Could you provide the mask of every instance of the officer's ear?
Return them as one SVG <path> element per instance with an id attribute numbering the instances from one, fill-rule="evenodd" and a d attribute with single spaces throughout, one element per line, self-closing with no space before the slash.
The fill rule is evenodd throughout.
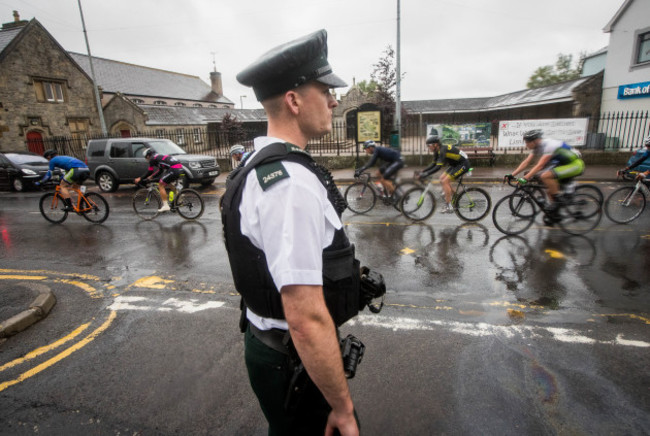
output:
<path id="1" fill-rule="evenodd" d="M 294 90 L 289 90 L 284 95 L 283 102 L 285 106 L 293 115 L 298 115 L 300 111 L 300 106 L 301 106 L 300 102 L 302 98 L 299 93 Z"/>

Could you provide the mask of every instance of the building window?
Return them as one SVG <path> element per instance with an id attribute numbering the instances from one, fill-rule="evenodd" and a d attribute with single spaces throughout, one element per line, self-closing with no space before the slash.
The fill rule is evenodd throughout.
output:
<path id="1" fill-rule="evenodd" d="M 193 107 L 203 107 L 203 105 L 199 103 L 195 103 L 194 102 Z"/>
<path id="2" fill-rule="evenodd" d="M 204 141 L 202 141 L 201 129 L 199 128 L 194 128 L 193 131 L 193 139 L 195 144 L 200 144 Z"/>
<path id="3" fill-rule="evenodd" d="M 135 98 L 131 99 L 132 102 L 136 104 L 143 104 L 145 103 L 144 100 L 138 98 Z"/>
<path id="4" fill-rule="evenodd" d="M 65 98 L 63 82 L 50 81 L 40 80 L 34 80 L 35 92 L 36 92 L 37 100 L 41 102 L 64 102 Z"/>
<path id="5" fill-rule="evenodd" d="M 638 35 L 636 57 L 636 63 L 639 64 L 643 63 L 650 62 L 650 31 L 646 32 Z"/>
<path id="6" fill-rule="evenodd" d="M 175 105 L 173 106 L 186 106 L 186 104 L 182 102 L 177 102 L 173 104 Z"/>
<path id="7" fill-rule="evenodd" d="M 210 104 L 209 107 L 212 108 L 218 108 L 218 105 L 212 104 Z"/>
<path id="8" fill-rule="evenodd" d="M 155 132 L 156 137 L 159 138 L 164 138 L 165 136 L 165 130 L 163 129 L 156 129 Z"/>
<path id="9" fill-rule="evenodd" d="M 152 103 L 155 105 L 167 105 L 167 102 L 165 101 L 160 100 L 156 100 Z"/>
<path id="10" fill-rule="evenodd" d="M 184 145 L 185 143 L 185 137 L 183 129 L 177 129 L 176 132 L 176 139 L 177 137 L 176 143 L 179 145 Z"/>
<path id="11" fill-rule="evenodd" d="M 73 140 L 78 143 L 81 150 L 86 145 L 88 130 L 89 132 L 89 120 L 86 118 L 68 118 L 68 126 L 70 130 Z"/>

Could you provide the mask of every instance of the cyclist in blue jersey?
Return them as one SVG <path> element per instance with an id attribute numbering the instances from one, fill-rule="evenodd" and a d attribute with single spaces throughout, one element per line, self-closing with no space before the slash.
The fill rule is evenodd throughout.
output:
<path id="1" fill-rule="evenodd" d="M 380 159 L 385 163 L 379 169 L 378 173 L 379 181 L 382 185 L 389 196 L 393 194 L 395 187 L 393 180 L 394 180 L 398 172 L 404 165 L 400 152 L 395 149 L 378 146 L 372 139 L 364 142 L 363 146 L 364 150 L 367 154 L 371 155 L 371 159 L 364 165 L 355 171 L 355 176 L 357 176 L 367 169 L 371 167 Z"/>
<path id="2" fill-rule="evenodd" d="M 645 161 L 646 159 L 650 157 L 650 135 L 645 138 L 644 143 L 646 150 L 641 156 L 627 167 L 624 169 L 627 171 L 635 168 Z M 636 179 L 645 178 L 650 172 L 649 170 L 645 172 L 641 172 L 637 175 Z"/>
<path id="3" fill-rule="evenodd" d="M 540 130 L 529 130 L 523 136 L 526 146 L 532 152 L 509 176 L 515 176 L 526 168 L 535 158 L 539 158 L 537 163 L 523 178 L 519 179 L 520 183 L 525 183 L 539 172 L 541 180 L 546 187 L 549 203 L 549 210 L 553 211 L 557 210 L 557 199 L 560 189 L 560 181 L 573 178 L 584 173 L 585 165 L 579 152 L 562 141 L 542 137 L 544 133 Z"/>
<path id="4" fill-rule="evenodd" d="M 64 171 L 64 175 L 60 182 L 60 191 L 64 204 L 63 211 L 73 211 L 69 188 L 78 189 L 90 175 L 89 167 L 81 160 L 68 156 L 59 156 L 57 150 L 51 149 L 44 152 L 44 156 L 49 162 L 49 170 L 44 176 L 38 184 L 42 184 L 50 179 L 55 168 L 59 168 Z"/>
<path id="5" fill-rule="evenodd" d="M 236 144 L 238 145 L 233 145 L 230 149 L 230 154 L 233 159 L 239 164 L 240 164 L 246 160 L 251 154 L 251 152 L 246 152 L 244 146 L 242 145 Z"/>

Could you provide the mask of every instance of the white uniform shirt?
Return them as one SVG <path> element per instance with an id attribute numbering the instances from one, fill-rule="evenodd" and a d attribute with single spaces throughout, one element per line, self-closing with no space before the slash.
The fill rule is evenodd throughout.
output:
<path id="1" fill-rule="evenodd" d="M 239 209 L 241 216 L 241 233 L 249 238 L 254 246 L 264 251 L 272 278 L 278 290 L 287 285 L 322 285 L 322 250 L 331 244 L 336 230 L 341 228 L 342 224 L 336 212 L 327 197 L 327 190 L 313 173 L 302 165 L 292 162 L 283 161 L 282 163 L 290 177 L 280 180 L 264 191 L 258 181 L 255 169 L 248 174 Z M 247 319 L 262 331 L 272 328 L 288 329 L 286 321 L 277 319 L 262 318 L 247 308 Z M 258 137 L 254 142 L 256 152 L 269 144 L 286 141 L 270 137 Z M 251 161 L 254 154 L 246 161 Z"/>

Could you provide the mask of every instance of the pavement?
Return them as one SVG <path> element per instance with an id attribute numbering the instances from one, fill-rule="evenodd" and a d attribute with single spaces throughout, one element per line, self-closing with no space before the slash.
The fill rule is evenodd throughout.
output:
<path id="1" fill-rule="evenodd" d="M 0 339 L 16 334 L 42 319 L 47 315 L 56 302 L 55 296 L 50 293 L 37 296 L 35 301 L 30 304 L 27 309 L 5 321 L 0 322 Z M 466 176 L 465 181 L 489 183 L 502 182 L 504 175 L 510 173 L 515 168 L 495 167 L 478 167 L 473 169 L 471 176 Z M 580 177 L 579 182 L 613 182 L 617 181 L 616 173 L 620 166 L 601 166 L 589 165 L 586 169 L 584 174 Z M 335 183 L 347 184 L 354 181 L 354 170 L 351 168 L 331 170 Z M 402 178 L 411 178 L 414 171 L 421 171 L 425 166 L 406 166 L 399 171 Z M 215 180 L 215 185 L 223 187 L 229 172 L 224 172 Z M 87 185 L 94 184 L 88 180 Z"/>

